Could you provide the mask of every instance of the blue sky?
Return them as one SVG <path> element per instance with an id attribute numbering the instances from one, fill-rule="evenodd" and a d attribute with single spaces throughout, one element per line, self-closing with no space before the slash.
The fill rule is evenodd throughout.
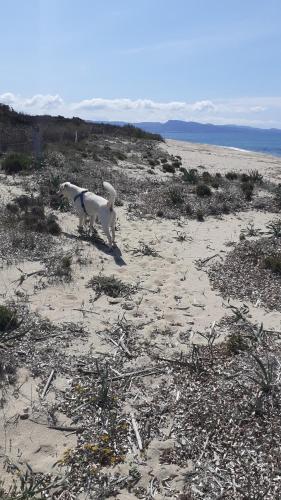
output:
<path id="1" fill-rule="evenodd" d="M 0 101 L 8 103 L 16 109 L 31 113 L 47 113 L 96 119 L 140 121 L 164 121 L 168 119 L 184 119 L 204 122 L 248 124 L 263 127 L 281 127 L 281 0 L 106 0 L 0 0 L 1 16 L 1 29 L 0 33 L 1 55 Z"/>

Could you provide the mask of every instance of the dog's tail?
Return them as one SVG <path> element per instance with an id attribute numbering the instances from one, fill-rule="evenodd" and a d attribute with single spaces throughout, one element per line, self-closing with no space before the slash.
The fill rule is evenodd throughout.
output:
<path id="1" fill-rule="evenodd" d="M 112 185 L 108 182 L 103 182 L 103 185 L 105 189 L 108 193 L 109 194 L 108 207 L 111 209 L 113 209 L 115 200 L 117 195 L 116 191 Z"/>

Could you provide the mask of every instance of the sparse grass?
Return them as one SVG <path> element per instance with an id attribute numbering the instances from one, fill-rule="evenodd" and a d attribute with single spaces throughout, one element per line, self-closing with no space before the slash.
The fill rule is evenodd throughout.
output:
<path id="1" fill-rule="evenodd" d="M 233 354 L 235 355 L 241 353 L 239 352 L 244 351 L 248 349 L 248 344 L 242 333 L 238 331 L 234 332 L 232 332 L 227 338 L 225 343 L 228 354 L 232 355 Z"/>
<path id="2" fill-rule="evenodd" d="M 268 233 L 275 237 L 276 238 L 280 238 L 281 236 L 281 219 L 277 219 L 272 221 L 267 225 Z"/>
<path id="3" fill-rule="evenodd" d="M 71 281 L 73 277 L 72 272 L 72 256 L 73 255 L 69 254 L 64 255 L 58 254 L 48 258 L 46 265 L 47 272 L 47 276 L 51 281 L 58 280 L 67 282 Z"/>
<path id="4" fill-rule="evenodd" d="M 66 478 L 62 479 L 59 475 L 54 476 L 47 474 L 35 473 L 29 464 L 26 464 L 26 469 L 24 473 L 16 464 L 9 464 L 8 468 L 14 477 L 12 483 L 9 487 L 5 488 L 5 484 L 0 478 L 0 499 L 11 500 L 32 500 L 46 499 L 50 494 L 54 498 L 58 498 L 58 496 L 53 496 L 58 491 L 62 496 L 66 491 L 66 496 L 60 498 L 69 498 L 66 487 L 67 482 Z"/>
<path id="5" fill-rule="evenodd" d="M 212 284 L 215 288 L 219 288 L 224 298 L 233 297 L 238 298 L 243 301 L 248 300 L 261 306 L 264 306 L 271 310 L 281 310 L 280 282 L 281 266 L 281 245 L 280 238 L 269 237 L 262 237 L 255 240 L 246 240 L 242 241 L 231 251 L 227 254 L 224 263 L 215 263 L 208 271 Z"/>
<path id="6" fill-rule="evenodd" d="M 249 178 L 251 182 L 255 183 L 262 184 L 263 180 L 263 175 L 258 172 L 260 171 L 256 170 L 251 170 L 249 173 Z"/>
<path id="7" fill-rule="evenodd" d="M 150 256 L 155 257 L 159 257 L 159 253 L 153 248 L 144 242 L 140 240 L 140 244 L 139 248 L 133 250 L 132 252 L 136 255 Z"/>
<path id="8" fill-rule="evenodd" d="M 30 197 L 23 195 L 15 199 L 12 203 L 8 203 L 6 207 L 7 213 L 6 223 L 15 224 L 22 223 L 25 229 L 41 233 L 48 233 L 57 236 L 61 234 L 61 229 L 57 221 L 57 217 L 53 214 L 45 214 L 44 206 L 39 198 Z"/>
<path id="9" fill-rule="evenodd" d="M 132 285 L 127 284 L 123 282 L 119 279 L 114 276 L 108 276 L 98 275 L 94 277 L 88 282 L 87 287 L 91 288 L 95 291 L 96 295 L 95 300 L 101 296 L 104 295 L 115 298 L 123 297 L 127 297 L 134 293 L 135 293 L 137 287 Z"/>
<path id="10" fill-rule="evenodd" d="M 246 229 L 242 229 L 241 232 L 243 234 L 246 236 L 251 237 L 256 237 L 261 235 L 262 231 L 254 226 L 253 222 L 251 222 L 247 225 Z"/>

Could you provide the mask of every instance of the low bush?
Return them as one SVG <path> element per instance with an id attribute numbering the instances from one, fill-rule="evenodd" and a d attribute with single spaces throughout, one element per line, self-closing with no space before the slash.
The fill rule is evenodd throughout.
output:
<path id="1" fill-rule="evenodd" d="M 15 311 L 3 305 L 0 305 L 0 333 L 8 332 L 18 327 L 18 321 L 17 316 Z"/>
<path id="2" fill-rule="evenodd" d="M 199 179 L 198 173 L 197 169 L 192 169 L 188 170 L 184 169 L 183 174 L 183 180 L 188 183 L 193 184 L 197 184 Z"/>
<path id="3" fill-rule="evenodd" d="M 252 183 L 246 181 L 241 183 L 241 189 L 245 196 L 245 198 L 247 201 L 251 201 L 253 196 L 253 192 L 254 186 Z"/>
<path id="4" fill-rule="evenodd" d="M 169 173 L 175 173 L 175 168 L 172 164 L 168 163 L 163 163 L 165 164 L 162 164 L 163 171 Z"/>
<path id="5" fill-rule="evenodd" d="M 24 154 L 22 153 L 12 153 L 8 155 L 7 155 L 5 159 L 3 160 L 1 165 L 3 170 L 4 170 L 7 175 L 13 175 L 21 172 L 25 172 L 29 170 L 32 164 L 32 157 Z"/>
<path id="6" fill-rule="evenodd" d="M 238 179 L 238 175 L 237 173 L 233 171 L 230 171 L 225 174 L 225 178 L 229 180 L 234 180 Z"/>
<path id="7" fill-rule="evenodd" d="M 13 203 L 8 203 L 6 207 L 10 223 L 15 221 L 23 223 L 25 229 L 41 233 L 47 233 L 58 236 L 61 232 L 61 229 L 57 221 L 57 217 L 53 214 L 46 215 L 44 208 L 39 198 L 30 197 L 25 195 L 22 195 L 14 199 Z"/>
<path id="8" fill-rule="evenodd" d="M 212 194 L 210 187 L 206 184 L 201 183 L 197 185 L 196 190 L 196 195 L 200 197 L 210 197 Z"/>
<path id="9" fill-rule="evenodd" d="M 179 205 L 183 203 L 184 201 L 184 193 L 181 187 L 177 186 L 172 186 L 168 191 L 168 198 L 169 202 L 173 205 Z"/>
<path id="10" fill-rule="evenodd" d="M 275 254 L 268 256 L 264 257 L 264 264 L 265 268 L 270 269 L 273 273 L 277 274 L 281 274 L 281 255 L 279 254 Z"/>

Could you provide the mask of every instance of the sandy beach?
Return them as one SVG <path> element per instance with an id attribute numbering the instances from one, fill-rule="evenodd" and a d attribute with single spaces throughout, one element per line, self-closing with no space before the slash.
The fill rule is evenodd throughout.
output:
<path id="1" fill-rule="evenodd" d="M 58 213 L 59 222 L 63 230 L 59 252 L 72 254 L 72 280 L 67 283 L 50 283 L 36 274 L 43 266 L 42 262 L 29 260 L 9 265 L 2 262 L 0 273 L 0 295 L 6 301 L 25 296 L 31 312 L 56 324 L 72 323 L 88 332 L 86 336 L 70 338 L 68 342 L 58 341 L 56 348 L 61 355 L 79 359 L 91 352 L 93 358 L 113 360 L 122 347 L 122 342 L 111 341 L 105 331 L 111 331 L 121 317 L 134 326 L 134 343 L 130 345 L 126 361 L 114 373 L 134 371 L 150 365 L 155 357 L 175 359 L 188 353 L 192 344 L 201 344 L 205 342 L 200 333 L 208 331 L 215 324 L 219 324 L 228 312 L 227 302 L 211 284 L 206 271 L 210 264 L 223 261 L 233 245 L 238 244 L 241 233 L 251 224 L 262 232 L 275 215 L 265 211 L 251 210 L 207 218 L 201 223 L 183 216 L 175 220 L 147 218 L 139 219 L 129 212 L 126 204 L 117 208 L 118 218 L 117 242 L 119 250 L 118 255 L 100 249 L 78 235 L 76 215 L 69 213 Z M 8 484 L 11 480 L 4 463 L 6 458 L 22 467 L 27 462 L 35 472 L 54 472 L 66 449 L 72 449 L 78 444 L 75 432 L 58 430 L 60 426 L 71 427 L 79 425 L 67 417 L 57 402 L 61 395 L 68 395 L 77 375 L 58 373 L 43 399 L 42 390 L 47 381 L 33 375 L 31 368 L 22 366 L 18 372 L 16 385 L 6 388 L 5 403 L 1 408 L 0 432 L 0 475 Z M 113 469 L 114 474 L 128 475 L 133 463 L 137 465 L 141 477 L 137 487 L 145 490 L 151 486 L 151 478 L 157 478 L 157 490 L 152 498 L 164 499 L 166 477 L 171 491 L 169 498 L 178 498 L 183 489 L 185 475 L 194 470 L 194 461 L 188 459 L 184 465 L 169 465 L 160 458 L 165 450 L 175 448 L 178 437 L 167 429 L 173 424 L 172 414 L 168 420 L 159 421 L 160 435 L 151 438 L 145 453 L 141 452 L 134 437 L 124 462 Z M 212 174 L 233 171 L 240 173 L 258 169 L 265 179 L 275 183 L 281 182 L 281 159 L 254 153 L 168 140 L 161 148 L 170 155 L 182 157 L 182 167 L 206 170 Z M 124 282 L 136 285 L 136 293 L 116 299 L 103 295 L 93 301 L 93 290 L 85 286 L 90 278 L 101 273 L 109 277 L 113 275 Z M 132 384 L 130 395 L 124 404 L 123 417 L 129 422 L 133 411 L 137 420 L 142 412 L 142 407 L 159 387 L 161 375 L 146 377 L 143 391 Z M 280 330 L 281 313 L 248 301 L 247 305 L 252 324 L 263 322 L 265 330 Z M 0 180 L 0 193 L 6 203 L 25 190 L 19 186 L 20 178 Z M 123 488 L 114 498 L 125 500 L 141 498 Z M 49 425 L 50 406 L 56 415 L 56 429 Z M 155 256 L 140 252 L 141 244 L 154 249 Z M 226 333 L 222 326 L 216 339 L 216 344 L 225 338 Z M 241 301 L 232 298 L 231 304 L 240 308 Z M 50 373 L 52 367 L 48 366 L 45 373 Z M 165 375 L 169 384 L 169 369 Z M 40 343 L 36 342 L 35 349 L 40 349 Z M 206 262 L 201 268 L 197 262 Z M 23 274 L 27 279 L 18 281 Z M 135 171 L 130 167 L 130 175 Z M 77 238 L 70 239 L 69 234 Z"/>

